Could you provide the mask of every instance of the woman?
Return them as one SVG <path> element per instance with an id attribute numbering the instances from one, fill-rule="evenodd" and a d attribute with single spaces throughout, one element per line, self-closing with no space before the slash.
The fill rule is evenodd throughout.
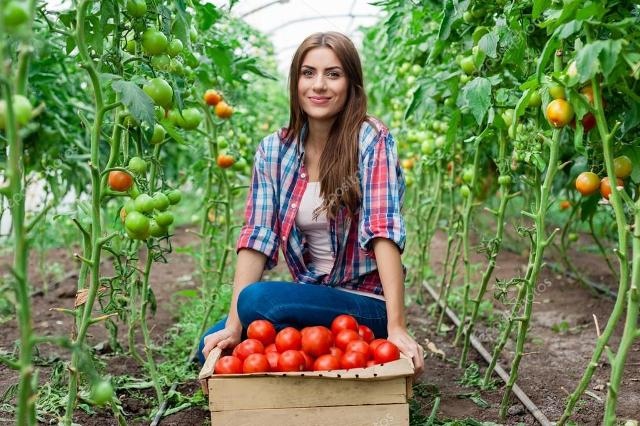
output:
<path id="1" fill-rule="evenodd" d="M 352 314 L 360 324 L 368 325 L 378 337 L 385 337 L 413 360 L 418 375 L 424 370 L 423 350 L 407 332 L 404 305 L 404 268 L 400 260 L 405 241 L 405 225 L 400 211 L 404 192 L 404 182 L 393 138 L 380 122 L 366 115 L 367 104 L 359 56 L 352 42 L 339 32 L 315 33 L 303 41 L 293 57 L 290 72 L 290 120 L 288 128 L 264 138 L 256 152 L 252 181 L 245 212 L 246 224 L 241 231 L 237 245 L 238 256 L 229 315 L 206 332 L 201 344 L 201 363 L 214 347 L 232 348 L 245 337 L 247 324 L 256 319 L 271 320 L 278 330 L 287 326 L 330 325 L 334 317 L 343 313 Z M 264 270 L 276 266 L 279 245 L 295 282 L 260 282 Z"/>

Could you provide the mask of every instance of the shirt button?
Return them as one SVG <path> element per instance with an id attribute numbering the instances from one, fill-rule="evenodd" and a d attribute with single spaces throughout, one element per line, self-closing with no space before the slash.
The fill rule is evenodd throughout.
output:
<path id="1" fill-rule="evenodd" d="M 286 237 L 282 236 L 284 237 L 281 238 L 284 243 L 286 241 Z"/>
<path id="2" fill-rule="evenodd" d="M 301 175 L 301 178 L 305 179 L 303 178 L 306 178 L 306 174 L 305 173 L 301 173 L 300 177 Z"/>
<path id="3" fill-rule="evenodd" d="M 297 205 L 295 202 L 291 204 L 292 209 L 293 208 L 296 208 L 297 206 Z"/>

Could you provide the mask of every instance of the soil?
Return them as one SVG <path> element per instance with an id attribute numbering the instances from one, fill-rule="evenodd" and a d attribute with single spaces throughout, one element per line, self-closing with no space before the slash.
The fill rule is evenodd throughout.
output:
<path id="1" fill-rule="evenodd" d="M 590 358 L 596 337 L 595 316 L 602 330 L 614 303 L 606 297 L 592 294 L 569 277 L 559 275 L 545 268 L 540 277 L 533 319 L 517 384 L 552 422 L 562 414 L 565 397 L 573 390 Z M 440 397 L 438 419 L 474 419 L 505 424 L 537 424 L 534 419 L 516 399 L 512 401 L 507 419 L 500 420 L 498 414 L 501 398 L 501 381 L 495 390 L 478 392 L 481 400 L 469 398 L 478 389 L 458 384 L 464 370 L 457 366 L 460 349 L 452 345 L 454 330 L 449 322 L 450 331 L 440 334 L 435 333 L 436 320 L 430 312 L 433 301 L 424 292 L 424 305 L 412 304 L 408 311 L 410 327 L 421 343 L 432 342 L 446 357 L 427 351 L 426 370 L 416 383 L 415 396 L 421 415 L 430 415 L 436 395 Z M 75 296 L 77 263 L 72 259 L 73 247 L 47 251 L 46 258 L 61 264 L 65 279 L 49 287 L 47 291 L 37 291 L 32 299 L 34 325 L 38 335 L 57 335 L 67 333 L 72 325 L 70 317 L 50 309 L 61 307 L 72 307 Z M 161 342 L 165 330 L 177 321 L 176 314 L 180 299 L 174 295 L 178 290 L 197 287 L 193 259 L 186 254 L 175 252 L 169 255 L 169 264 L 155 264 L 151 279 L 158 305 L 151 332 L 154 341 Z M 610 366 L 604 356 L 585 396 L 580 401 L 573 419 L 579 425 L 601 424 Z M 636 343 L 628 359 L 619 400 L 617 414 L 620 419 L 640 419 L 640 343 Z M 125 392 L 119 393 L 129 425 L 148 424 L 148 413 L 154 408 L 152 391 L 146 389 L 135 397 Z M 598 255 L 579 252 L 571 256 L 577 267 L 593 281 L 613 287 L 615 282 L 606 265 Z M 207 406 L 189 408 L 164 418 L 160 425 L 193 425 L 210 424 Z M 494 276 L 498 278 L 509 278 L 520 274 L 527 261 L 525 256 L 504 250 L 499 256 Z M 133 359 L 120 356 L 105 356 L 108 373 L 138 376 L 141 368 Z M 112 425 L 114 421 L 110 413 L 103 410 L 90 416 L 78 410 L 74 421 L 84 425 Z M 15 319 L 2 324 L 3 331 L 0 335 L 0 350 L 13 351 L 18 332 Z M 442 270 L 446 241 L 443 235 L 437 234 L 433 241 L 431 263 L 437 275 Z M 174 248 L 197 244 L 197 237 L 186 228 L 178 228 L 173 239 Z M 497 336 L 497 329 L 478 325 L 475 333 L 488 350 L 492 349 L 490 342 Z M 0 395 L 18 380 L 15 372 L 0 365 Z M 102 326 L 93 326 L 89 342 L 96 344 L 107 341 L 107 332 Z M 30 274 L 34 287 L 41 290 L 42 282 L 34 257 L 30 263 Z M 509 342 L 500 364 L 508 370 L 513 352 L 513 342 Z M 195 393 L 199 387 L 194 377 L 194 382 L 179 385 L 182 393 Z M 3 255 L 0 259 L 0 275 L 8 273 L 11 257 Z M 482 374 L 487 364 L 472 349 L 468 359 L 480 365 Z M 13 423 L 12 414 L 0 412 L 0 425 Z M 55 349 L 42 345 L 40 355 L 49 357 L 57 353 Z M 47 367 L 40 367 L 40 382 L 44 383 L 51 371 Z M 615 351 L 622 331 L 620 326 L 610 344 Z M 484 265 L 487 261 L 480 255 L 475 255 L 473 261 Z M 494 315 L 507 308 L 497 304 Z M 559 262 L 551 252 L 549 261 Z M 484 400 L 486 408 L 477 405 Z M 409 289 L 414 297 L 417 289 Z M 480 267 L 476 272 L 478 276 L 483 272 Z M 437 282 L 429 282 L 435 288 Z"/>

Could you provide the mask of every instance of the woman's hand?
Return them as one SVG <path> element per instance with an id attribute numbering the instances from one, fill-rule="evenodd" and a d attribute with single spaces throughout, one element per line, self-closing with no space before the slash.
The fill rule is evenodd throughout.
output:
<path id="1" fill-rule="evenodd" d="M 242 328 L 232 327 L 227 325 L 224 329 L 218 331 L 208 335 L 204 339 L 204 347 L 202 351 L 205 359 L 207 358 L 211 350 L 213 350 L 216 346 L 222 349 L 233 348 L 240 343 L 241 339 Z"/>
<path id="2" fill-rule="evenodd" d="M 405 327 L 397 327 L 389 330 L 387 340 L 395 344 L 403 354 L 412 359 L 415 369 L 414 377 L 419 377 L 424 371 L 424 353 L 423 349 L 409 334 Z"/>

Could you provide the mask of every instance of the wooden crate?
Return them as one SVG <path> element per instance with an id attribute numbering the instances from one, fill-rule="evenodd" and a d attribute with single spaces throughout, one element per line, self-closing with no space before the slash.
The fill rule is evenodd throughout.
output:
<path id="1" fill-rule="evenodd" d="M 412 397 L 412 387 L 414 368 L 411 360 L 403 355 L 399 360 L 363 369 L 337 370 L 318 372 L 280 372 L 231 375 L 213 375 L 213 368 L 221 352 L 217 347 L 209 355 L 199 375 L 203 391 L 209 395 L 209 405 L 213 426 L 252 426 L 258 424 L 269 426 L 338 426 L 400 426 L 409 424 L 408 398 Z"/>

